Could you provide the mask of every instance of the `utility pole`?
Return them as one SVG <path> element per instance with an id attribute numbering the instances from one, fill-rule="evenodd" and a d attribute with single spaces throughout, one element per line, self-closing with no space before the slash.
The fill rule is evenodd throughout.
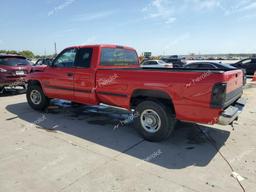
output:
<path id="1" fill-rule="evenodd" d="M 57 54 L 57 45 L 55 41 L 54 45 L 55 53 L 55 57 Z"/>

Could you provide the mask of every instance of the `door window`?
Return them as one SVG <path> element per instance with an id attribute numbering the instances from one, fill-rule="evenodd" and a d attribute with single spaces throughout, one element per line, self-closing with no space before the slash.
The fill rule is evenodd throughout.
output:
<path id="1" fill-rule="evenodd" d="M 78 55 L 78 59 L 76 65 L 77 67 L 88 68 L 90 67 L 91 63 L 92 56 L 93 50 L 92 48 L 83 48 L 79 50 Z"/>
<path id="2" fill-rule="evenodd" d="M 63 51 L 56 59 L 54 62 L 54 67 L 63 68 L 72 68 L 74 65 L 76 57 L 77 49 L 73 48 L 72 49 L 68 49 Z"/>

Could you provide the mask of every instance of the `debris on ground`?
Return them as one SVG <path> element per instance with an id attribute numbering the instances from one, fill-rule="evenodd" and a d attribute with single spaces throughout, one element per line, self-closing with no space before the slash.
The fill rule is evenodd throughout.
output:
<path id="1" fill-rule="evenodd" d="M 235 172 L 232 172 L 231 175 L 233 177 L 239 181 L 240 182 L 244 180 L 244 178 L 242 176 Z"/>

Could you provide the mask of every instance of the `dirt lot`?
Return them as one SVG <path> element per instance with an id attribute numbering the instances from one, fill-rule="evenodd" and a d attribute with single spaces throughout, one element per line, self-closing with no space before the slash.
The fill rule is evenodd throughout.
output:
<path id="1" fill-rule="evenodd" d="M 256 186 L 256 113 L 256 84 L 249 83 L 246 87 L 244 95 L 248 103 L 238 122 L 234 124 L 234 130 L 230 127 L 200 125 L 185 123 L 180 123 L 170 139 L 161 143 L 150 143 L 140 138 L 130 124 L 124 126 L 119 122 L 127 118 L 127 114 L 121 111 L 105 108 L 71 106 L 68 102 L 55 101 L 50 109 L 44 113 L 35 112 L 26 104 L 25 94 L 8 94 L 0 96 L 0 146 L 0 192 L 35 191 L 105 191 L 169 191 L 174 192 L 205 191 L 224 192 L 222 191 L 242 192 L 243 188 L 248 192 L 255 192 Z M 231 176 L 232 172 L 238 173 L 242 178 L 240 185 L 236 178 Z"/>

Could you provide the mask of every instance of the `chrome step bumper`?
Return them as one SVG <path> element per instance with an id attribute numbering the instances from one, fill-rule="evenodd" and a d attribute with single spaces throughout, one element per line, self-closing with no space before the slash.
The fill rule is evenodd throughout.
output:
<path id="1" fill-rule="evenodd" d="M 230 125 L 233 121 L 237 120 L 239 115 L 242 111 L 245 106 L 246 102 L 245 99 L 240 98 L 239 100 L 238 100 L 222 112 L 221 116 L 219 117 L 218 124 L 223 125 Z"/>

